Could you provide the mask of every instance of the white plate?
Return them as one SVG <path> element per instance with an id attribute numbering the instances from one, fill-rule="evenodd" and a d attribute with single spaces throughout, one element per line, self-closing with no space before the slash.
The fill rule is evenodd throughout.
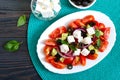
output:
<path id="1" fill-rule="evenodd" d="M 82 11 L 73 13 L 66 16 L 58 20 L 51 25 L 43 32 L 38 41 L 37 48 L 38 57 L 43 65 L 44 65 L 45 68 L 52 72 L 60 74 L 67 74 L 79 72 L 86 70 L 94 66 L 106 57 L 111 50 L 114 45 L 114 44 L 116 40 L 116 34 L 115 27 L 113 23 L 110 19 L 109 17 L 104 14 L 100 12 L 96 11 L 86 10 L 88 11 Z M 51 65 L 49 63 L 45 62 L 44 58 L 45 56 L 43 52 L 43 47 L 46 45 L 42 42 L 50 37 L 47 36 L 52 32 L 52 31 L 58 27 L 63 26 L 67 26 L 67 24 L 73 20 L 77 19 L 78 18 L 82 18 L 87 15 L 93 15 L 97 21 L 101 22 L 105 24 L 105 26 L 110 27 L 111 27 L 111 30 L 109 38 L 109 44 L 107 48 L 103 53 L 99 53 L 99 55 L 97 59 L 95 60 L 88 60 L 87 58 L 86 66 L 76 66 L 72 68 L 74 69 L 70 70 L 66 69 L 68 68 L 63 69 L 59 69 L 55 68 Z"/>

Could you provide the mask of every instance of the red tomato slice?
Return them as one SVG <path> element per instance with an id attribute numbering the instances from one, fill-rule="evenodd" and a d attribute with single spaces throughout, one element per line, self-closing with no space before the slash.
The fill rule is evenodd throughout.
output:
<path id="1" fill-rule="evenodd" d="M 60 30 L 60 34 L 68 32 L 67 31 L 67 30 L 65 26 L 63 26 L 59 28 Z"/>
<path id="2" fill-rule="evenodd" d="M 51 64 L 56 68 L 58 69 L 62 69 L 66 67 L 66 65 L 60 62 L 56 62 L 53 60 L 51 60 Z"/>
<path id="3" fill-rule="evenodd" d="M 51 61 L 55 59 L 55 57 L 51 56 L 46 56 L 45 59 L 45 61 L 49 62 L 50 64 L 51 62 Z"/>
<path id="4" fill-rule="evenodd" d="M 69 65 L 67 64 L 72 64 L 74 58 L 72 57 L 68 58 L 65 58 L 63 63 Z"/>
<path id="5" fill-rule="evenodd" d="M 94 60 L 98 57 L 98 54 L 95 53 L 94 54 L 90 54 L 86 57 L 89 59 Z"/>
<path id="6" fill-rule="evenodd" d="M 102 42 L 101 43 L 101 44 L 99 48 L 100 53 L 101 52 L 104 52 L 108 45 L 108 41 L 104 41 Z"/>
<path id="7" fill-rule="evenodd" d="M 94 21 L 95 20 L 93 15 L 87 15 L 89 16 L 85 16 L 82 20 L 83 24 L 85 24 L 91 21 Z"/>
<path id="8" fill-rule="evenodd" d="M 80 62 L 82 66 L 85 66 L 86 64 L 86 57 L 82 55 L 80 55 Z"/>
<path id="9" fill-rule="evenodd" d="M 98 29 L 100 30 L 106 27 L 105 26 L 103 23 L 99 23 Z"/>
<path id="10" fill-rule="evenodd" d="M 47 44 L 44 48 L 44 53 L 47 57 L 49 55 L 52 49 L 52 47 L 51 46 L 47 46 Z"/>
<path id="11" fill-rule="evenodd" d="M 76 56 L 75 57 L 73 60 L 72 65 L 75 66 L 79 65 L 80 63 L 80 57 Z"/>
<path id="12" fill-rule="evenodd" d="M 76 19 L 75 22 L 76 25 L 80 27 L 84 27 L 86 25 L 82 23 L 81 19 Z"/>
<path id="13" fill-rule="evenodd" d="M 55 41 L 56 40 L 51 39 L 47 39 L 45 42 L 46 45 L 52 46 L 56 46 L 57 45 Z"/>
<path id="14" fill-rule="evenodd" d="M 49 37 L 53 39 L 55 39 L 60 36 L 60 30 L 61 29 L 57 28 L 49 34 Z"/>
<path id="15" fill-rule="evenodd" d="M 106 41 L 108 39 L 110 32 L 110 27 L 106 27 L 108 28 L 105 28 L 104 35 L 103 35 Z"/>
<path id="16" fill-rule="evenodd" d="M 72 21 L 69 25 L 69 27 L 75 29 L 79 28 L 79 26 L 78 26 L 73 22 Z"/>

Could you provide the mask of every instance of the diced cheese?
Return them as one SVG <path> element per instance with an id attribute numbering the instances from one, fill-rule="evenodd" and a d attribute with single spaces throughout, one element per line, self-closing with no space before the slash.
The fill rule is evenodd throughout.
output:
<path id="1" fill-rule="evenodd" d="M 78 41 L 79 43 L 83 41 L 83 37 L 82 36 L 78 38 Z"/>
<path id="2" fill-rule="evenodd" d="M 68 44 L 69 43 L 75 42 L 75 40 L 73 36 L 71 35 L 67 37 Z"/>
<path id="3" fill-rule="evenodd" d="M 58 4 L 54 4 L 53 7 L 53 9 L 57 12 L 59 12 L 61 8 L 62 7 Z"/>
<path id="4" fill-rule="evenodd" d="M 80 30 L 76 30 L 73 32 L 73 36 L 78 39 L 80 36 L 81 38 L 81 31 Z"/>
<path id="5" fill-rule="evenodd" d="M 87 44 L 91 44 L 92 42 L 91 38 L 89 37 L 85 37 L 82 41 L 82 43 Z"/>
<path id="6" fill-rule="evenodd" d="M 44 18 L 53 17 L 54 16 L 54 12 L 50 9 L 46 9 L 48 10 L 42 10 L 41 13 Z"/>
<path id="7" fill-rule="evenodd" d="M 81 51 L 81 49 L 76 49 L 78 50 L 74 51 L 73 55 L 75 56 L 80 55 Z"/>
<path id="8" fill-rule="evenodd" d="M 83 56 L 87 56 L 90 52 L 88 49 L 84 48 L 81 52 L 81 53 Z"/>
<path id="9" fill-rule="evenodd" d="M 91 27 L 87 29 L 88 34 L 91 35 L 95 34 L 95 31 L 93 27 Z"/>
<path id="10" fill-rule="evenodd" d="M 54 4 L 58 4 L 60 1 L 61 0 L 51 0 Z"/>
<path id="11" fill-rule="evenodd" d="M 60 51 L 64 53 L 66 53 L 70 50 L 69 49 L 68 45 L 64 44 L 63 44 L 61 45 L 60 46 Z"/>

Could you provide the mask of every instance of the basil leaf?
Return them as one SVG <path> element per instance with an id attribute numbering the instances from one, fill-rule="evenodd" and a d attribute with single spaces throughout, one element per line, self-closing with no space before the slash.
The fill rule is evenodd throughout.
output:
<path id="1" fill-rule="evenodd" d="M 19 27 L 23 26 L 26 22 L 26 15 L 21 15 L 23 16 L 20 16 L 17 23 L 17 27 Z"/>
<path id="2" fill-rule="evenodd" d="M 4 49 L 9 52 L 13 52 L 17 51 L 20 47 L 21 42 L 19 42 L 15 40 L 11 40 L 7 42 L 4 44 Z"/>
<path id="3" fill-rule="evenodd" d="M 63 44 L 67 44 L 68 46 L 68 42 L 64 40 L 61 40 L 62 45 Z"/>
<path id="4" fill-rule="evenodd" d="M 101 40 L 99 38 L 97 41 L 97 46 L 99 49 L 101 42 Z"/>
<path id="5" fill-rule="evenodd" d="M 76 51 L 76 47 L 72 45 L 69 45 L 70 49 L 74 51 Z"/>

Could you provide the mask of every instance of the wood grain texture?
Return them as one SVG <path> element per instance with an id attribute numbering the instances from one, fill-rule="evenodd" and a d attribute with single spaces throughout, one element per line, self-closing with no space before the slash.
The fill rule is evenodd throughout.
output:
<path id="1" fill-rule="evenodd" d="M 31 0 L 0 0 L 0 80 L 42 80 L 38 74 L 37 73 L 32 63 L 28 52 L 27 45 L 27 28 L 29 17 L 31 11 L 30 8 L 30 4 Z M 8 52 L 3 49 L 3 46 L 5 42 L 10 41 L 8 40 L 12 40 L 23 41 L 23 43 L 18 51 L 13 53 Z M 24 13 L 27 17 L 27 22 L 24 26 L 19 28 L 16 26 L 18 18 L 21 14 L 22 16 Z"/>

